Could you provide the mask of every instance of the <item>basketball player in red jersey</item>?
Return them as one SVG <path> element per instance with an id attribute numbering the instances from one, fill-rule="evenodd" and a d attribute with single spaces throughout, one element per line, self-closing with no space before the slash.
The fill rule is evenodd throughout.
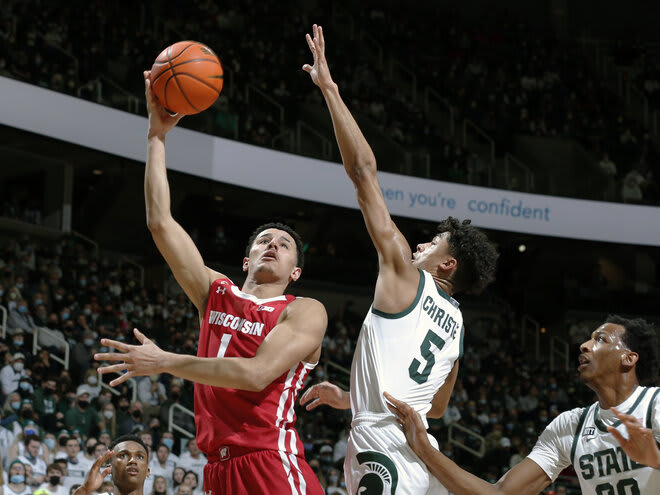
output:
<path id="1" fill-rule="evenodd" d="M 157 101 L 150 90 L 149 73 L 144 73 L 149 122 L 145 185 L 147 222 L 156 245 L 172 270 L 179 284 L 200 312 L 201 328 L 197 357 L 164 352 L 135 328 L 134 332 L 141 345 L 134 346 L 105 339 L 101 343 L 121 352 L 97 354 L 95 360 L 123 362 L 99 368 L 102 373 L 117 372 L 125 374 L 109 383 L 114 387 L 131 377 L 167 373 L 195 382 L 195 413 L 198 445 L 210 461 L 204 472 L 204 490 L 214 495 L 251 493 L 304 494 L 323 494 L 323 489 L 304 459 L 304 447 L 293 426 L 295 421 L 294 405 L 305 378 L 319 360 L 327 319 L 324 307 L 316 300 L 283 295 L 288 285 L 300 277 L 303 264 L 302 244 L 299 235 L 289 227 L 281 224 L 267 224 L 258 228 L 249 240 L 243 264 L 247 277 L 241 288 L 224 275 L 206 267 L 192 239 L 172 217 L 165 161 L 165 136 L 181 118 L 169 115 Z"/>

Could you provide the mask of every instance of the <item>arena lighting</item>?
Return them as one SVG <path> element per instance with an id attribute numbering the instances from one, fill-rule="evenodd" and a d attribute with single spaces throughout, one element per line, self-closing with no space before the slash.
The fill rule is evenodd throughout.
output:
<path id="1" fill-rule="evenodd" d="M 527 248 L 525 244 L 520 244 L 518 247 L 518 251 L 521 253 L 523 253 L 525 252 Z"/>
<path id="2" fill-rule="evenodd" d="M 92 171 L 93 175 L 97 175 L 98 176 L 103 174 L 103 171 L 99 169 L 95 169 Z"/>

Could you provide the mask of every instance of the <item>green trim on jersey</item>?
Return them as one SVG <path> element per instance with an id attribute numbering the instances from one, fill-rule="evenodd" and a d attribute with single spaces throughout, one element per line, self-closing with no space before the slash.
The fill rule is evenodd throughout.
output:
<path id="1" fill-rule="evenodd" d="M 416 306 L 419 302 L 424 289 L 425 282 L 425 278 L 424 274 L 422 270 L 418 269 L 420 279 L 416 296 L 414 300 L 409 307 L 402 311 L 397 313 L 388 313 L 375 309 L 372 303 L 371 312 L 374 314 L 383 318 L 392 319 L 396 319 L 401 318 L 409 314 Z"/>
<path id="2" fill-rule="evenodd" d="M 660 388 L 658 388 L 653 395 L 650 401 L 646 417 L 646 428 L 652 429 L 652 417 L 654 408 L 654 404 L 657 397 L 660 392 Z"/>
<path id="3" fill-rule="evenodd" d="M 451 296 L 444 291 L 442 289 L 436 282 L 435 284 L 438 294 L 446 300 L 456 308 L 460 307 L 459 306 L 459 303 Z"/>
<path id="4" fill-rule="evenodd" d="M 464 351 L 464 340 L 465 330 L 464 325 L 462 325 L 460 337 L 459 346 L 459 355 L 457 359 L 458 360 L 459 360 L 463 357 Z"/>
<path id="5" fill-rule="evenodd" d="M 606 427 L 599 418 L 598 413 L 598 407 L 595 407 L 594 412 L 594 422 L 597 428 L 602 432 L 606 433 L 608 432 Z M 644 389 L 626 414 L 630 415 L 635 410 L 646 394 L 649 388 L 644 388 Z M 621 421 L 617 419 L 612 425 L 614 428 L 618 427 L 621 423 Z"/>
<path id="6" fill-rule="evenodd" d="M 583 412 L 582 412 L 575 432 L 571 450 L 571 462 L 575 467 L 575 454 L 577 447 L 579 437 L 583 426 L 588 414 L 590 408 L 584 408 Z"/>

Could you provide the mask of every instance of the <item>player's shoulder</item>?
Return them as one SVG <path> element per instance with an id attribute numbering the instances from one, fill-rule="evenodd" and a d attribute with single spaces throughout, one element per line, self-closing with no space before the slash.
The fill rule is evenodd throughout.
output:
<path id="1" fill-rule="evenodd" d="M 295 297 L 287 306 L 287 310 L 297 312 L 299 311 L 319 315 L 327 315 L 325 307 L 321 302 L 313 298 L 303 297 Z"/>
<path id="2" fill-rule="evenodd" d="M 557 432 L 574 432 L 584 414 L 590 407 L 580 407 L 568 410 L 561 413 L 550 423 L 546 429 Z"/>
<path id="3" fill-rule="evenodd" d="M 233 284 L 233 283 L 229 277 L 225 274 L 212 269 L 206 266 L 209 277 L 211 287 L 215 283 L 219 280 L 223 280 L 225 279 L 229 281 L 229 282 Z"/>

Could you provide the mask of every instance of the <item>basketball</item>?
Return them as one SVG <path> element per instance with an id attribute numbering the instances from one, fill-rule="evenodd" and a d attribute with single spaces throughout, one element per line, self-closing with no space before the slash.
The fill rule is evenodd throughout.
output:
<path id="1" fill-rule="evenodd" d="M 151 87 L 159 102 L 171 113 L 190 115 L 198 113 L 210 107 L 218 97 L 223 87 L 223 70 L 219 59 L 211 49 L 202 43 L 191 41 L 182 41 L 173 44 L 162 51 L 155 60 L 151 70 Z"/>

